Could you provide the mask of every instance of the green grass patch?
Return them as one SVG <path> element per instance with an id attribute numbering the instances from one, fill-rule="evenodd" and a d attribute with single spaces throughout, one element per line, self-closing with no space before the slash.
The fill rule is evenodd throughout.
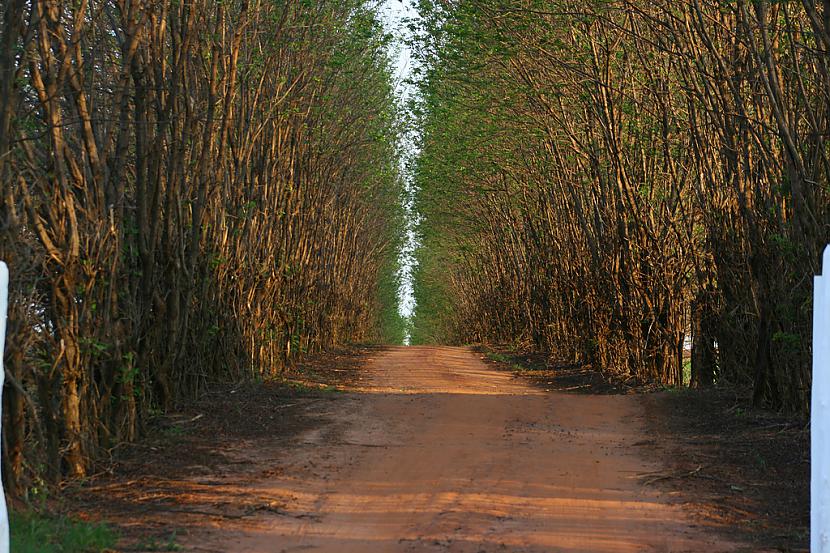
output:
<path id="1" fill-rule="evenodd" d="M 162 431 L 165 436 L 173 438 L 180 437 L 186 434 L 186 430 L 184 426 L 176 424 L 166 428 Z"/>
<path id="2" fill-rule="evenodd" d="M 512 361 L 510 356 L 500 353 L 491 351 L 486 353 L 486 356 L 493 361 L 501 363 L 512 364 Z"/>
<path id="3" fill-rule="evenodd" d="M 488 359 L 494 362 L 508 366 L 511 370 L 520 374 L 534 374 L 548 369 L 545 365 L 532 362 L 529 358 L 525 359 L 519 355 L 511 355 L 493 351 L 486 351 L 485 354 Z"/>
<path id="4" fill-rule="evenodd" d="M 17 553 L 101 553 L 116 546 L 117 534 L 113 529 L 105 524 L 83 522 L 64 517 L 55 517 L 42 515 L 32 512 L 10 512 L 11 550 Z"/>

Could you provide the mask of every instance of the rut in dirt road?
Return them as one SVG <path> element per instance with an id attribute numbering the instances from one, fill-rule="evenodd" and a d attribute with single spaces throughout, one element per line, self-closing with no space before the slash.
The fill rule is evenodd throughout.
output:
<path id="1" fill-rule="evenodd" d="M 476 353 L 463 348 L 404 347 L 387 350 L 368 362 L 361 387 L 326 406 L 327 424 L 302 436 L 280 456 L 280 468 L 253 483 L 229 492 L 255 494 L 282 507 L 256 516 L 253 523 L 229 533 L 225 527 L 194 534 L 190 543 L 196 550 L 248 552 L 413 552 L 417 551 L 482 552 L 710 552 L 738 550 L 736 545 L 721 541 L 695 526 L 685 513 L 659 492 L 641 485 L 644 478 L 662 468 L 643 459 L 633 445 L 644 440 L 641 408 L 634 396 L 589 396 L 542 392 L 484 364 Z"/>

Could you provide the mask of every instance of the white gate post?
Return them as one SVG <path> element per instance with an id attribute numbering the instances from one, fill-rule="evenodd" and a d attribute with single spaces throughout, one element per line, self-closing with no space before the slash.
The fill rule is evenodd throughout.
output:
<path id="1" fill-rule="evenodd" d="M 812 348 L 813 352 L 811 411 L 811 553 L 830 553 L 830 246 L 826 247 L 823 256 L 822 275 L 814 277 L 813 328 Z"/>
<path id="2" fill-rule="evenodd" d="M 8 304 L 8 294 L 9 274 L 7 265 L 0 260 L 0 421 L 2 421 L 2 394 L 5 377 L 3 362 L 6 328 L 6 324 Z M 9 538 L 9 522 L 4 490 L 2 484 L 2 479 L 0 479 L 0 553 L 9 553 L 10 549 Z"/>

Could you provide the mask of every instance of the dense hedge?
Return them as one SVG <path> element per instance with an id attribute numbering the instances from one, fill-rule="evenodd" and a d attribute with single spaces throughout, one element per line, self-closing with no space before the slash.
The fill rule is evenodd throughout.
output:
<path id="1" fill-rule="evenodd" d="M 810 377 L 811 276 L 819 270 L 819 250 L 830 238 L 828 133 L 830 129 L 830 2 L 703 1 L 422 0 L 418 43 L 421 67 L 419 113 L 424 129 L 416 176 L 423 217 L 415 334 L 418 341 L 505 341 L 552 352 L 563 362 L 589 363 L 600 369 L 668 384 L 684 383 L 684 340 L 693 338 L 691 378 L 693 384 L 728 383 L 751 387 L 756 402 L 802 411 L 808 408 Z"/>
<path id="2" fill-rule="evenodd" d="M 31 479 L 83 475 L 97 455 L 137 436 L 148 414 L 223 381 L 267 377 L 278 373 L 295 355 L 353 341 L 399 340 L 404 328 L 396 309 L 398 249 L 402 233 L 397 117 L 385 34 L 370 1 L 252 1 L 3 0 L 0 13 L 0 257 L 9 263 L 13 279 L 3 414 L 4 474 L 13 493 L 24 494 Z"/>

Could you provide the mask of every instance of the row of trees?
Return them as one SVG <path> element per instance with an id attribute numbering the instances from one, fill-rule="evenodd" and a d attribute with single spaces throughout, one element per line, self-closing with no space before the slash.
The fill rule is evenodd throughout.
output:
<path id="1" fill-rule="evenodd" d="M 221 381 L 268 377 L 280 371 L 295 355 L 353 341 L 399 340 L 403 325 L 396 311 L 396 258 L 401 230 L 397 116 L 385 35 L 371 3 L 361 0 L 71 0 L 3 0 L 0 9 L 0 257 L 10 264 L 12 284 L 3 417 L 3 472 L 12 493 L 23 495 L 31 479 L 84 476 L 97 455 L 139 435 L 148 415 Z"/>
<path id="2" fill-rule="evenodd" d="M 808 409 L 812 275 L 818 271 L 820 250 L 830 237 L 830 1 L 641 0 L 422 0 L 419 36 L 421 100 L 415 107 L 424 127 L 416 175 L 423 218 L 414 338 L 421 340 L 518 342 L 520 346 L 552 351 L 563 362 L 589 363 L 600 369 L 667 384 L 684 384 L 684 344 L 692 338 L 691 384 L 704 386 L 715 381 L 751 387 L 755 402 L 804 412 Z"/>

